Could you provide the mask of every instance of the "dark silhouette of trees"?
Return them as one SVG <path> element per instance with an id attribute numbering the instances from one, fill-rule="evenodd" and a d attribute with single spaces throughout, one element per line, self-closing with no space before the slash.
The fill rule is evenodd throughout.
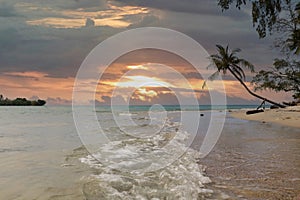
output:
<path id="1" fill-rule="evenodd" d="M 11 100 L 7 98 L 5 98 L 4 100 L 3 95 L 0 95 L 0 106 L 42 106 L 46 104 L 46 101 L 42 100 L 32 101 L 28 100 L 25 98 L 17 98 L 13 100 Z"/>
<path id="2" fill-rule="evenodd" d="M 239 9 L 248 3 L 252 5 L 252 22 L 260 38 L 263 38 L 272 33 L 276 33 L 277 37 L 274 41 L 275 47 L 279 49 L 282 52 L 283 58 L 278 58 L 274 60 L 273 65 L 269 70 L 260 70 L 253 79 L 252 84 L 254 84 L 256 90 L 270 89 L 277 92 L 280 91 L 292 92 L 295 99 L 300 99 L 299 85 L 300 79 L 300 34 L 300 3 L 295 0 L 251 0 L 219 0 L 218 5 L 224 10 L 229 9 L 232 4 L 236 6 Z"/>
<path id="3" fill-rule="evenodd" d="M 256 90 L 271 89 L 275 91 L 278 91 L 293 92 L 293 98 L 296 99 L 300 99 L 300 62 L 294 62 L 296 61 L 288 62 L 283 59 L 276 59 L 273 65 L 274 67 L 271 71 L 261 70 L 253 79 L 252 83 L 256 83 Z"/>

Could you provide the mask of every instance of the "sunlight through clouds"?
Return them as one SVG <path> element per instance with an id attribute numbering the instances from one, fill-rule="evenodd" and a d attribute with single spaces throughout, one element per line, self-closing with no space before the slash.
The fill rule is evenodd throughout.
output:
<path id="1" fill-rule="evenodd" d="M 171 84 L 161 80 L 161 79 L 153 77 L 141 76 L 126 76 L 122 78 L 121 81 L 113 83 L 115 86 L 120 87 L 131 87 L 138 88 L 142 86 L 145 87 L 145 86 L 150 87 L 162 87 L 162 86 L 166 87 L 170 87 L 174 86 L 172 85 Z"/>
<path id="2" fill-rule="evenodd" d="M 126 67 L 128 68 L 126 69 L 146 69 L 144 70 L 148 69 L 146 66 L 142 65 L 131 65 Z"/>
<path id="3" fill-rule="evenodd" d="M 41 9 L 56 17 L 45 17 L 39 16 L 35 19 L 27 20 L 26 23 L 30 25 L 43 26 L 57 28 L 80 28 L 86 26 L 86 20 L 89 19 L 94 21 L 94 26 L 109 26 L 115 28 L 124 28 L 130 25 L 136 21 L 128 19 L 130 16 L 134 16 L 139 15 L 140 18 L 144 14 L 150 13 L 147 8 L 132 6 L 127 6 L 119 7 L 108 3 L 108 8 L 104 10 L 92 10 L 92 11 L 81 8 L 74 10 L 60 10 L 52 8 L 47 8 L 43 7 Z M 20 3 L 18 6 L 26 11 L 30 12 L 39 10 L 40 6 L 27 3 Z"/>

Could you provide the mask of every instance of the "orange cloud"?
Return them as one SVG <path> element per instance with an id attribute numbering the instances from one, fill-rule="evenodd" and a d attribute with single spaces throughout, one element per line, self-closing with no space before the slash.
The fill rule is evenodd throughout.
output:
<path id="1" fill-rule="evenodd" d="M 39 78 L 47 76 L 48 74 L 40 72 L 34 71 L 29 71 L 25 72 L 4 72 L 3 74 L 7 76 L 15 76 L 20 77 L 35 78 Z"/>
<path id="2" fill-rule="evenodd" d="M 74 80 L 74 78 L 60 78 L 48 77 L 48 74 L 34 71 L 28 72 L 6 72 L 0 75 L 1 93 L 7 97 L 11 98 L 20 97 L 18 96 L 29 98 L 32 96 L 38 96 L 45 99 L 49 97 L 59 97 L 67 99 L 71 99 L 72 92 Z"/>

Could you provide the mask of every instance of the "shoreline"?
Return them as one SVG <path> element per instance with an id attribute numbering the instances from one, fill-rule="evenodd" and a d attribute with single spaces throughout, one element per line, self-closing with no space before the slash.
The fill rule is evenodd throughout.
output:
<path id="1" fill-rule="evenodd" d="M 265 109 L 265 112 L 250 115 L 246 115 L 246 109 L 234 110 L 229 115 L 233 117 L 245 120 L 255 121 L 259 121 L 263 123 L 274 123 L 282 125 L 291 127 L 300 128 L 300 106 L 291 106 L 291 107 L 275 109 Z"/>
<path id="2" fill-rule="evenodd" d="M 287 119 L 280 123 L 273 120 L 266 120 L 262 124 L 263 118 L 271 118 L 267 116 L 276 114 L 278 118 L 283 117 L 287 117 L 294 118 L 295 112 L 299 118 L 300 112 L 289 111 L 295 110 L 295 106 L 285 109 L 268 110 L 264 113 L 253 114 L 249 120 L 246 114 L 247 109 L 233 110 L 227 116 L 223 131 L 215 147 L 206 157 L 201 160 L 201 164 L 206 166 L 206 175 L 211 179 L 212 184 L 205 186 L 214 191 L 212 199 L 230 199 L 241 200 L 246 199 L 250 200 L 265 199 L 271 199 L 292 200 L 300 198 L 299 190 L 300 182 L 299 154 L 300 150 L 299 144 L 300 140 L 299 130 L 295 128 L 295 124 L 286 123 Z M 251 121 L 239 120 L 244 119 Z"/>

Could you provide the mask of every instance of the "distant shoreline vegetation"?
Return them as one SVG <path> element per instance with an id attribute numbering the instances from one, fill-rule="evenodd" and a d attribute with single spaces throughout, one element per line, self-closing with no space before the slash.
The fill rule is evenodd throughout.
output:
<path id="1" fill-rule="evenodd" d="M 44 100 L 39 100 L 41 99 L 35 100 L 28 100 L 25 98 L 17 98 L 13 100 L 6 98 L 4 99 L 3 95 L 0 95 L 0 106 L 42 106 L 46 104 L 46 101 Z"/>

